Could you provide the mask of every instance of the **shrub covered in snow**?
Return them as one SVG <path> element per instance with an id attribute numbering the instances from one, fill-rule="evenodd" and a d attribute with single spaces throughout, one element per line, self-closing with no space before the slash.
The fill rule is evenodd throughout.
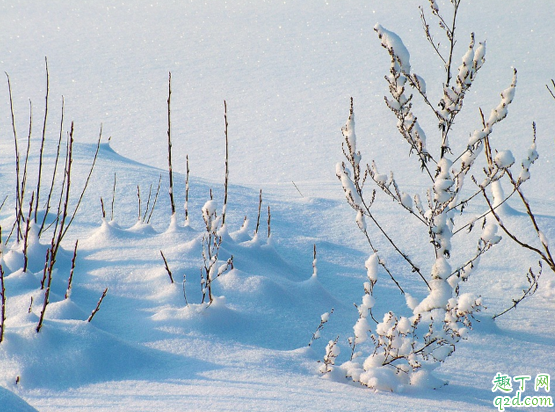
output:
<path id="1" fill-rule="evenodd" d="M 355 119 L 352 99 L 348 120 L 343 128 L 343 151 L 347 161 L 337 165 L 336 173 L 342 185 L 347 201 L 356 213 L 356 224 L 366 237 L 373 253 L 366 262 L 367 275 L 362 302 L 357 307 L 359 316 L 353 328 L 354 336 L 349 339 L 351 359 L 341 365 L 346 376 L 364 385 L 377 389 L 396 391 L 410 384 L 436 386 L 444 384 L 431 376 L 431 370 L 453 353 L 459 341 L 467 335 L 472 326 L 473 315 L 482 309 L 482 297 L 462 292 L 464 282 L 477 267 L 481 257 L 501 240 L 499 227 L 521 246 L 528 247 L 508 230 L 500 218 L 500 207 L 516 192 L 527 205 L 519 186 L 530 177 L 529 168 L 538 157 L 534 142 L 522 164 L 518 180 L 512 177 L 515 158 L 509 150 L 493 151 L 489 139 L 495 125 L 505 118 L 515 94 L 518 73 L 514 70 L 511 84 L 502 92 L 499 104 L 486 116 L 482 115 L 482 127 L 470 132 L 468 141 L 459 152 L 450 140 L 455 128 L 455 120 L 463 108 L 465 97 L 485 61 L 486 41 L 476 44 L 473 33 L 465 53 L 457 68 L 453 53 L 455 41 L 455 23 L 460 1 L 451 0 L 452 16 L 445 20 L 435 0 L 430 0 L 431 12 L 447 40 L 447 50 L 443 51 L 433 38 L 423 10 L 422 17 L 425 35 L 445 65 L 445 79 L 441 79 L 443 92 L 436 105 L 428 94 L 425 79 L 412 71 L 409 52 L 398 35 L 377 24 L 374 29 L 391 59 L 391 65 L 385 78 L 389 87 L 389 96 L 385 97 L 385 103 L 397 119 L 397 129 L 418 161 L 418 166 L 429 182 L 424 198 L 419 194 L 410 195 L 401 191 L 393 173 L 388 175 L 378 172 L 378 164 L 362 165 L 355 132 Z M 421 241 L 432 244 L 428 274 L 394 241 L 394 235 L 385 230 L 372 209 L 376 196 L 375 190 L 368 196 L 364 184 L 370 180 L 386 195 L 426 228 L 427 238 Z M 408 270 L 420 277 L 427 290 L 427 296 L 420 300 L 413 298 L 401 285 L 396 274 L 400 269 L 389 267 L 377 248 L 376 233 L 384 237 L 393 250 L 406 262 Z M 381 316 L 375 316 L 373 310 L 377 297 L 373 295 L 379 271 L 384 271 L 405 296 L 410 315 L 403 317 L 404 309 L 390 308 Z M 429 147 L 428 140 L 412 103 L 416 95 L 431 112 L 438 123 L 428 128 L 428 134 L 437 129 L 439 147 Z M 479 221 L 483 231 L 477 238 L 474 250 L 456 250 L 459 263 L 453 266 L 450 259 L 454 253 L 452 239 L 471 232 Z M 487 202 L 479 204 L 484 213 L 469 220 L 463 212 L 467 205 L 483 198 Z M 542 241 L 542 247 L 535 250 L 553 270 L 553 262 L 546 242 Z M 325 372 L 334 366 L 336 352 L 330 342 L 326 351 Z M 530 288 L 512 307 L 536 289 L 539 275 L 530 270 L 528 278 Z M 501 181 L 508 181 L 514 189 L 506 198 L 501 188 Z M 476 159 L 485 152 L 486 167 L 482 169 Z M 541 235 L 531 210 L 526 208 L 540 239 Z M 372 230 L 366 226 L 368 218 L 372 223 Z"/>

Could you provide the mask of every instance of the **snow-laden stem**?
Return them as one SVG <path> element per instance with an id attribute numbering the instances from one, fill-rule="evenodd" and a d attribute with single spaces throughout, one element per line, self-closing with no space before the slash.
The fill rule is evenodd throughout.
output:
<path id="1" fill-rule="evenodd" d="M 325 374 L 330 372 L 334 369 L 335 365 L 336 358 L 340 355 L 340 349 L 338 345 L 339 335 L 333 340 L 329 341 L 326 347 L 326 353 L 324 357 L 323 362 L 319 369 L 322 374 Z"/>
<path id="2" fill-rule="evenodd" d="M 493 320 L 516 308 L 518 304 L 526 298 L 532 296 L 537 290 L 539 286 L 539 280 L 543 272 L 542 261 L 548 265 L 552 272 L 555 272 L 555 262 L 552 255 L 548 241 L 538 225 L 536 217 L 532 210 L 530 203 L 523 194 L 521 186 L 523 182 L 529 179 L 529 169 L 532 163 L 539 157 L 535 151 L 536 129 L 533 124 L 534 133 L 533 144 L 528 156 L 522 163 L 522 172 L 518 179 L 515 179 L 511 171 L 507 169 L 506 173 L 513 188 L 512 194 L 517 193 L 522 204 L 531 223 L 533 229 L 536 233 L 541 244 L 541 248 L 536 247 L 520 238 L 511 231 L 500 217 L 496 206 L 492 201 L 486 191 L 482 188 L 482 193 L 491 213 L 498 225 L 509 238 L 521 247 L 531 251 L 540 257 L 538 272 L 534 272 L 530 266 L 526 276 L 528 288 L 522 290 L 522 296 L 512 299 L 512 304 L 502 311 L 494 315 Z"/>
<path id="3" fill-rule="evenodd" d="M 217 278 L 229 270 L 233 268 L 233 255 L 222 265 L 218 266 L 218 257 L 222 241 L 222 237 L 218 231 L 222 228 L 221 221 L 221 217 L 217 215 L 216 202 L 212 199 L 205 203 L 202 209 L 202 213 L 205 226 L 205 232 L 202 239 L 202 249 L 203 267 L 201 267 L 201 283 L 202 303 L 207 302 L 209 306 L 213 301 L 212 288 L 212 282 Z"/>
<path id="4" fill-rule="evenodd" d="M 325 324 L 329 321 L 330 316 L 334 313 L 334 309 L 333 307 L 330 311 L 325 313 L 321 315 L 319 324 L 312 336 L 308 344 L 308 347 L 311 347 L 315 340 L 319 339 L 321 336 L 321 332 L 324 328 Z"/>
<path id="5" fill-rule="evenodd" d="M 336 175 L 341 182 L 346 196 L 347 201 L 350 205 L 357 213 L 357 224 L 366 237 L 370 246 L 374 253 L 378 253 L 364 224 L 364 217 L 368 217 L 379 231 L 394 249 L 410 266 L 412 271 L 418 274 L 425 284 L 429 287 L 427 280 L 425 279 L 418 266 L 414 264 L 410 257 L 399 248 L 392 238 L 378 221 L 371 210 L 375 195 L 374 191 L 371 199 L 368 203 L 363 193 L 363 187 L 367 175 L 372 175 L 367 171 L 363 177 L 360 169 L 361 154 L 356 149 L 355 119 L 353 99 L 351 97 L 351 105 L 349 113 L 349 117 L 346 124 L 342 129 L 344 139 L 343 144 L 343 152 L 351 167 L 353 176 L 351 179 L 351 172 L 346 167 L 345 162 L 336 168 Z M 385 265 L 380 259 L 380 263 L 390 276 L 402 293 L 404 292 L 399 283 Z M 370 170 L 369 165 L 366 170 Z"/>

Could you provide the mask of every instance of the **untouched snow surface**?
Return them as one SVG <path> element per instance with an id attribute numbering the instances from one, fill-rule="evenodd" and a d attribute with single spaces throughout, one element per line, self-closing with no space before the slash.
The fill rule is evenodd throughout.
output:
<path id="1" fill-rule="evenodd" d="M 373 29 L 378 22 L 401 37 L 410 52 L 412 69 L 426 80 L 428 95 L 440 94 L 441 61 L 430 58 L 430 48 L 422 34 L 417 1 L 275 2 L 226 1 L 189 2 L 39 2 L 26 1 L 0 3 L 0 68 L 10 74 L 21 148 L 26 144 L 29 98 L 33 104 L 33 135 L 28 188 L 35 187 L 45 90 L 44 56 L 49 57 L 50 99 L 45 165 L 50 174 L 56 149 L 62 94 L 65 99 L 65 131 L 75 119 L 74 191 L 84 185 L 101 122 L 105 138 L 85 200 L 62 245 L 52 282 L 50 299 L 41 333 L 35 333 L 44 295 L 40 287 L 48 238 L 31 244 L 29 270 L 22 272 L 22 254 L 16 250 L 3 254 L 7 300 L 5 337 L 0 346 L 0 410 L 81 411 L 205 410 L 234 411 L 493 410 L 492 380 L 498 372 L 512 376 L 555 372 L 555 276 L 545 268 L 537 294 L 494 323 L 490 317 L 509 305 L 526 285 L 525 272 L 537 262 L 534 256 L 517 250 L 506 239 L 485 258 L 465 288 L 482 296 L 486 309 L 480 313 L 469 336 L 435 373 L 450 384 L 433 391 L 411 386 L 401 393 L 375 392 L 335 376 L 321 377 L 318 370 L 327 342 L 339 335 L 343 361 L 348 360 L 347 337 L 352 335 L 366 273 L 365 262 L 371 254 L 335 177 L 335 164 L 341 160 L 341 130 L 353 95 L 357 117 L 357 144 L 366 162 L 376 159 L 383 174 L 393 167 L 404 191 L 411 193 L 423 187 L 395 129 L 395 119 L 383 103 L 389 59 Z M 526 190 L 546 240 L 555 238 L 553 175 L 553 101 L 544 86 L 555 74 L 553 22 L 555 2 L 488 1 L 462 3 L 458 30 L 460 43 L 455 55 L 462 58 L 471 30 L 478 41 L 487 40 L 486 62 L 465 104 L 469 112 L 460 120 L 462 144 L 479 124 L 478 106 L 488 114 L 512 80 L 512 65 L 518 68 L 519 83 L 508 117 L 494 132 L 495 145 L 518 160 L 526 158 L 531 138 L 531 121 L 537 121 L 539 160 L 532 166 Z M 210 307 L 201 304 L 200 274 L 204 225 L 200 212 L 212 189 L 216 207 L 222 207 L 224 166 L 223 99 L 228 101 L 231 181 L 226 229 L 222 234 L 221 263 L 233 255 L 234 267 L 213 283 L 215 299 Z M 3 240 L 12 224 L 15 180 L 9 99 L 6 86 L 0 107 L 0 193 L 9 198 L 0 213 Z M 377 197 L 375 212 L 409 255 L 425 264 L 430 248 L 420 230 L 388 199 Z M 177 218 L 171 222 L 166 166 L 167 72 L 172 71 L 172 120 Z M 398 291 L 380 271 L 375 313 L 405 304 Z M 387 256 L 413 297 L 421 301 L 427 294 L 419 281 L 393 253 Z M 143 216 L 150 186 L 154 192 L 162 175 L 161 191 L 150 223 L 138 222 L 137 184 L 141 190 Z M 504 221 L 525 235 L 535 236 L 518 205 L 504 209 Z M 186 154 L 191 159 L 190 225 L 184 225 Z M 71 296 L 64 300 L 75 240 L 79 243 Z M 428 148 L 437 144 L 433 122 L 424 116 L 418 122 L 426 131 Z M 318 340 L 307 347 L 323 313 L 333 310 Z M 115 173 L 117 178 L 113 220 L 101 218 L 100 196 L 110 217 Z M 259 232 L 255 236 L 260 186 L 264 189 Z M 106 288 L 106 298 L 90 323 L 86 321 Z M 175 282 L 171 283 L 159 251 L 164 253 Z M 271 237 L 267 236 L 267 206 L 271 206 Z M 317 249 L 317 276 L 312 268 L 314 243 Z"/>

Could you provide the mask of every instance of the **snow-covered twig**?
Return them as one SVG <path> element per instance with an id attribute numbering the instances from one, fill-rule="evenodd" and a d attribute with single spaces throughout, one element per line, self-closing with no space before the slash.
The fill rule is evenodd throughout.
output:
<path id="1" fill-rule="evenodd" d="M 321 336 L 321 332 L 323 329 L 325 325 L 329 320 L 330 316 L 334 313 L 334 309 L 333 307 L 330 311 L 325 313 L 321 315 L 319 324 L 312 336 L 308 344 L 308 347 L 311 347 L 315 340 L 319 339 Z"/>
<path id="2" fill-rule="evenodd" d="M 534 123 L 533 128 L 534 133 L 532 147 L 529 151 L 528 157 L 522 162 L 522 170 L 518 179 L 515 179 L 511 171 L 507 169 L 506 173 L 513 188 L 513 193 L 517 193 L 535 232 L 541 244 L 541 248 L 534 246 L 520 238 L 511 231 L 500 217 L 495 206 L 484 189 L 482 193 L 492 215 L 495 219 L 498 225 L 509 238 L 521 247 L 531 251 L 540 257 L 539 269 L 536 275 L 530 267 L 527 273 L 528 288 L 523 290 L 522 295 L 517 298 L 513 298 L 511 306 L 493 316 L 493 320 L 516 308 L 518 304 L 526 298 L 531 296 L 537 291 L 539 284 L 539 279 L 542 273 L 542 261 L 547 264 L 551 271 L 555 273 L 555 262 L 547 239 L 539 227 L 536 217 L 532 210 L 531 205 L 524 195 L 521 187 L 522 183 L 529 179 L 529 168 L 538 157 L 535 147 L 536 135 L 536 128 Z"/>
<path id="3" fill-rule="evenodd" d="M 222 242 L 222 237 L 218 233 L 221 228 L 221 217 L 217 216 L 215 200 L 211 199 L 205 203 L 202 209 L 202 214 L 206 231 L 202 239 L 202 248 L 203 266 L 201 269 L 201 285 L 202 299 L 201 303 L 208 301 L 208 306 L 213 302 L 212 287 L 212 282 L 217 278 L 229 270 L 233 268 L 233 255 L 222 265 L 217 268 L 218 258 L 219 253 Z"/>
<path id="4" fill-rule="evenodd" d="M 337 344 L 340 336 L 336 336 L 335 340 L 330 340 L 326 348 L 326 353 L 323 360 L 323 364 L 320 367 L 320 373 L 325 374 L 331 372 L 334 368 L 336 358 L 340 355 L 340 349 Z"/>

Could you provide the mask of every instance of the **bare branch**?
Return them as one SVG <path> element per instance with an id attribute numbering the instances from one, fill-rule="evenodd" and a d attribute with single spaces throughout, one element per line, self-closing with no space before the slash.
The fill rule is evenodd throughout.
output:
<path id="1" fill-rule="evenodd" d="M 97 304 L 95 308 L 90 315 L 86 321 L 90 323 L 96 314 L 100 309 L 101 304 L 103 300 L 106 296 L 108 291 L 108 288 L 105 288 L 105 289 Z"/>
<path id="2" fill-rule="evenodd" d="M 175 215 L 175 206 L 173 188 L 173 179 L 172 156 L 172 152 L 171 129 L 171 72 L 169 72 L 168 81 L 168 87 L 167 110 L 167 117 L 168 127 L 167 131 L 168 143 L 168 160 L 169 182 L 169 192 L 171 208 L 172 216 Z"/>
<path id="3" fill-rule="evenodd" d="M 174 283 L 173 275 L 172 274 L 171 270 L 170 270 L 166 259 L 161 249 L 160 252 L 160 253 L 164 262 L 165 268 L 168 275 L 172 284 Z"/>
<path id="4" fill-rule="evenodd" d="M 222 216 L 222 226 L 226 225 L 225 224 L 226 214 L 227 209 L 228 193 L 229 168 L 229 146 L 228 131 L 227 108 L 227 104 L 224 99 L 224 112 L 225 134 L 225 166 L 224 189 L 224 198 Z"/>

